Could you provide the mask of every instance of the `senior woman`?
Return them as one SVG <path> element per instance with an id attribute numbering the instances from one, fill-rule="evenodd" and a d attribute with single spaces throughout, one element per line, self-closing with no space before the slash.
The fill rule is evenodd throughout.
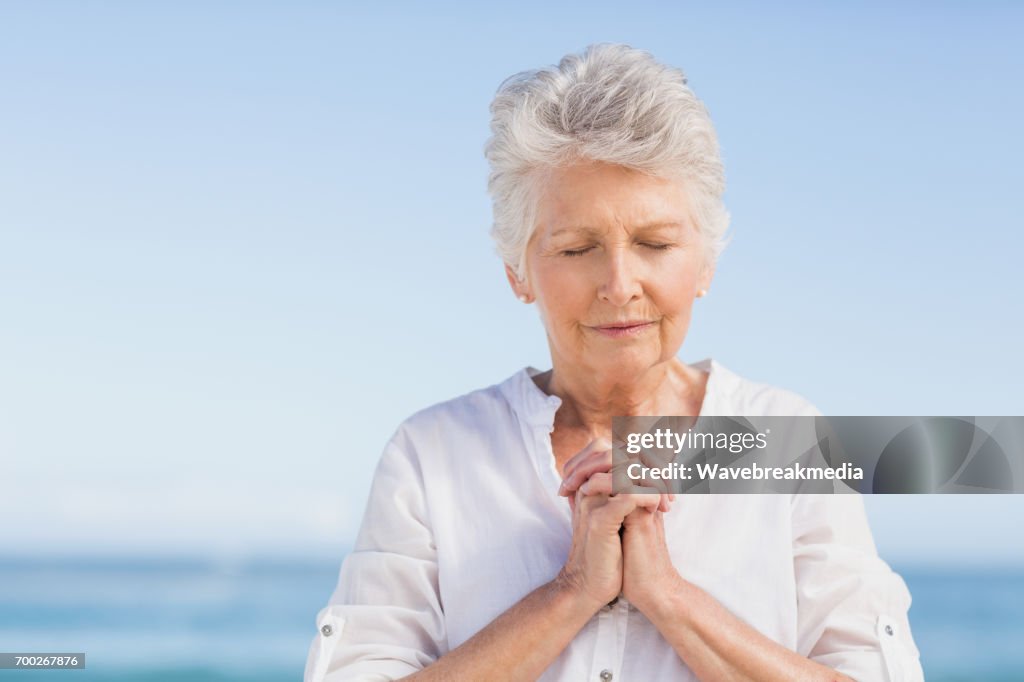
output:
<path id="1" fill-rule="evenodd" d="M 529 366 L 496 384 L 423 410 L 403 422 L 383 450 L 356 545 L 342 565 L 337 590 L 318 617 L 305 680 L 621 680 L 918 680 L 923 678 L 907 618 L 910 598 L 904 583 L 876 554 L 860 498 L 854 495 L 706 495 L 614 494 L 610 484 L 610 423 L 618 415 L 816 415 L 815 407 L 791 392 L 742 379 L 711 358 L 688 366 L 676 357 L 688 331 L 693 303 L 708 291 L 729 218 L 722 204 L 723 172 L 712 124 L 681 73 L 628 46 L 601 44 L 562 59 L 557 67 L 521 73 L 503 83 L 492 105 L 492 137 L 487 146 L 495 237 L 513 293 L 525 303 L 536 305 L 547 335 L 553 368 L 543 373 Z"/>

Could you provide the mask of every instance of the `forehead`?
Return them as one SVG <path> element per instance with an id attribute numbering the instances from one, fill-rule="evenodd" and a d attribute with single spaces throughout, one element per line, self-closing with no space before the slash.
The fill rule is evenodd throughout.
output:
<path id="1" fill-rule="evenodd" d="M 681 229 L 689 224 L 690 207 L 685 185 L 681 180 L 653 176 L 627 168 L 603 163 L 590 162 L 549 170 L 542 179 L 537 205 L 537 228 L 549 237 L 561 236 L 574 232 L 602 232 L 613 227 L 650 230 Z"/>

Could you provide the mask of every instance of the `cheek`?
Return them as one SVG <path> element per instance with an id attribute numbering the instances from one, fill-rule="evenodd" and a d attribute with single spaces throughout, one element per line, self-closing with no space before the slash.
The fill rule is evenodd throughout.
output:
<path id="1" fill-rule="evenodd" d="M 592 287 L 586 277 L 578 276 L 567 268 L 560 268 L 556 266 L 542 269 L 537 272 L 537 291 L 545 300 L 545 306 L 552 317 L 562 319 L 584 316 L 594 296 Z"/>
<path id="2" fill-rule="evenodd" d="M 677 304 L 673 310 L 665 312 L 665 319 L 668 323 L 665 331 L 671 335 L 675 335 L 685 333 L 691 318 L 692 306 L 688 306 L 683 304 Z"/>
<path id="3" fill-rule="evenodd" d="M 689 262 L 683 262 L 673 269 L 664 277 L 660 278 L 654 291 L 655 301 L 666 316 L 682 316 L 687 317 L 693 305 L 693 299 L 697 287 L 698 277 L 696 272 Z"/>
<path id="4" fill-rule="evenodd" d="M 661 297 L 655 301 L 663 316 L 664 324 L 662 332 L 662 341 L 666 347 L 675 347 L 682 343 L 688 331 L 694 306 L 693 295 L 696 285 L 696 278 L 688 275 L 681 275 L 676 277 L 671 284 L 660 291 Z"/>

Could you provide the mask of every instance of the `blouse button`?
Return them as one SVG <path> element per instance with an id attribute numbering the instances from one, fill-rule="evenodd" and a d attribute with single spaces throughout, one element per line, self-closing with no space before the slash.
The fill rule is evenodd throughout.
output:
<path id="1" fill-rule="evenodd" d="M 607 669 L 605 669 L 600 672 L 600 679 L 604 682 L 609 682 L 613 679 L 613 675 L 611 671 Z"/>
<path id="2" fill-rule="evenodd" d="M 326 624 L 322 626 L 321 631 L 322 635 L 326 637 L 333 635 L 333 628 L 330 624 Z"/>
<path id="3" fill-rule="evenodd" d="M 887 624 L 884 629 L 885 633 L 891 637 L 894 633 L 892 626 Z"/>

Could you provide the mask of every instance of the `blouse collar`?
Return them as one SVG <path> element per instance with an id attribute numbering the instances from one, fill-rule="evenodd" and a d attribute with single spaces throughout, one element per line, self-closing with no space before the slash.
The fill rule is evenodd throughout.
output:
<path id="1" fill-rule="evenodd" d="M 501 391 L 521 421 L 535 427 L 545 427 L 549 433 L 554 430 L 554 422 L 555 414 L 562 403 L 562 399 L 555 395 L 547 395 L 534 383 L 533 377 L 543 372 L 531 366 L 527 366 L 512 376 L 500 385 Z M 709 373 L 700 415 L 716 414 L 718 408 L 720 385 L 727 377 L 728 371 L 712 358 L 706 358 L 689 366 Z"/>

